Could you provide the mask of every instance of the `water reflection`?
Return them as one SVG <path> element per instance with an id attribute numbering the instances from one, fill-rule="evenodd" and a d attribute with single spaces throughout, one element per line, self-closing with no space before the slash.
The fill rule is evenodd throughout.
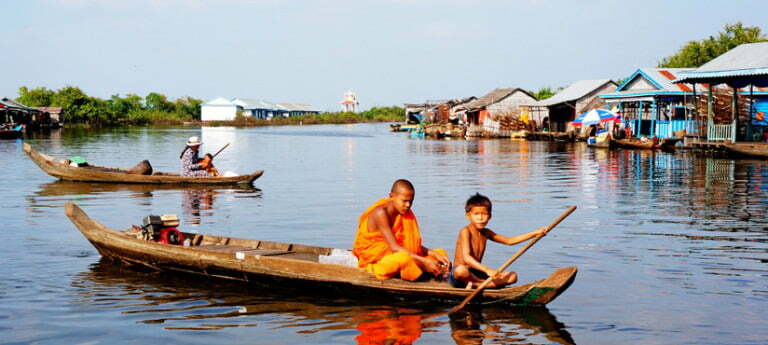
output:
<path id="1" fill-rule="evenodd" d="M 199 190 L 182 190 L 182 208 L 186 217 L 184 217 L 186 224 L 200 224 L 201 217 L 206 216 L 210 216 L 212 213 L 213 205 L 217 191 L 209 189 L 203 189 Z"/>
<path id="2" fill-rule="evenodd" d="M 546 308 L 489 308 L 481 310 L 469 310 L 455 313 L 450 316 L 451 335 L 457 345 L 481 344 L 485 342 L 498 343 L 525 343 L 530 342 L 532 338 L 542 336 L 547 340 L 543 343 L 562 344 L 576 344 L 563 323 L 559 322 Z"/>
<path id="3" fill-rule="evenodd" d="M 226 331 L 233 328 L 247 328 L 288 329 L 299 335 L 323 333 L 348 337 L 338 342 L 365 344 L 411 344 L 426 335 L 437 336 L 441 328 L 450 327 L 450 336 L 456 344 L 477 344 L 487 341 L 496 343 L 547 344 L 575 344 L 563 325 L 545 308 L 485 308 L 457 313 L 448 318 L 428 319 L 436 311 L 395 304 L 390 306 L 360 304 L 358 300 L 353 301 L 340 298 L 313 298 L 283 294 L 275 290 L 263 290 L 254 286 L 245 286 L 214 280 L 201 280 L 193 277 L 140 271 L 101 260 L 84 272 L 75 275 L 70 284 L 75 291 L 70 304 L 77 310 L 103 310 L 116 311 L 123 317 L 145 325 L 159 325 L 167 331 Z M 182 333 L 181 338 L 192 333 Z M 437 341 L 445 344 L 447 339 Z"/>
<path id="4" fill-rule="evenodd" d="M 54 182 L 41 184 L 39 189 L 29 198 L 31 206 L 37 208 L 59 206 L 64 201 L 68 201 L 74 196 L 78 196 L 81 201 L 85 195 L 92 199 L 105 198 L 107 202 L 115 195 L 128 199 L 143 200 L 143 204 L 152 205 L 151 200 L 157 197 L 164 200 L 175 194 L 180 195 L 182 218 L 185 224 L 200 225 L 202 218 L 213 216 L 215 211 L 215 201 L 223 195 L 239 199 L 246 198 L 262 198 L 262 190 L 249 185 L 214 186 L 194 185 L 136 184 L 104 183 L 95 183 L 58 180 Z M 162 202 L 158 206 L 158 212 L 171 213 L 176 208 L 170 208 Z M 227 203 L 234 202 L 230 199 Z"/>
<path id="5" fill-rule="evenodd" d="M 133 193 L 137 197 L 149 197 L 153 196 L 153 192 L 160 191 L 178 190 L 185 191 L 208 191 L 221 190 L 236 191 L 246 193 L 251 193 L 260 192 L 260 190 L 250 185 L 216 186 L 193 185 L 153 184 L 139 184 L 105 183 L 83 182 L 58 180 L 50 183 L 41 184 L 39 189 L 35 194 L 41 196 L 57 196 L 98 194 L 102 193 L 125 192 Z"/>

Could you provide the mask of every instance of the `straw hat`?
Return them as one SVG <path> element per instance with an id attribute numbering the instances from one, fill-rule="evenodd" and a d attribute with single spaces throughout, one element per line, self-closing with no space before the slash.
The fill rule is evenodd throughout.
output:
<path id="1" fill-rule="evenodd" d="M 189 138 L 187 142 L 187 146 L 194 146 L 201 145 L 201 142 L 198 136 L 193 136 Z"/>

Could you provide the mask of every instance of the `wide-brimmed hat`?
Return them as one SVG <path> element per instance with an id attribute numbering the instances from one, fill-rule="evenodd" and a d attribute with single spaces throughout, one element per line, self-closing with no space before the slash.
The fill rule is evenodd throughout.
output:
<path id="1" fill-rule="evenodd" d="M 199 138 L 200 137 L 194 136 L 191 137 L 190 136 L 187 142 L 187 146 L 194 146 L 201 145 L 201 142 Z"/>

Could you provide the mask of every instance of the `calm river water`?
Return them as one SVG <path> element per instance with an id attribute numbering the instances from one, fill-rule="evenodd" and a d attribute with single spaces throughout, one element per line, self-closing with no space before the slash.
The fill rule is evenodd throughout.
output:
<path id="1" fill-rule="evenodd" d="M 500 140 L 444 141 L 408 139 L 404 134 L 390 133 L 386 124 L 353 125 L 258 128 L 149 128 L 82 132 L 64 130 L 26 140 L 40 151 L 61 157 L 81 156 L 96 164 L 127 167 L 148 158 L 157 171 L 177 171 L 179 154 L 188 136 L 201 135 L 204 151 L 212 152 L 230 141 L 231 146 L 216 159 L 218 168 L 239 173 L 266 170 L 253 189 L 192 190 L 61 182 L 47 175 L 22 154 L 22 141 L 0 141 L 0 161 L 4 170 L 0 254 L 0 344 L 366 344 L 370 343 L 467 344 L 767 344 L 768 336 L 768 161 L 699 158 L 683 153 L 592 150 L 581 144 Z M 417 188 L 415 207 L 427 246 L 453 250 L 457 230 L 464 225 L 463 202 L 476 191 L 487 195 L 495 202 L 491 228 L 505 234 L 520 234 L 548 224 L 571 204 L 580 208 L 512 266 L 523 282 L 543 278 L 559 267 L 578 266 L 580 271 L 573 286 L 546 308 L 488 308 L 450 317 L 422 320 L 422 316 L 446 309 L 442 306 L 352 300 L 339 296 L 298 296 L 275 289 L 246 287 L 225 282 L 136 271 L 100 261 L 98 253 L 63 215 L 64 202 L 73 201 L 96 219 L 116 229 L 139 223 L 147 213 L 180 214 L 184 230 L 258 239 L 350 248 L 358 214 L 387 192 L 394 179 L 409 178 Z M 519 248 L 489 244 L 486 262 L 497 267 Z"/>

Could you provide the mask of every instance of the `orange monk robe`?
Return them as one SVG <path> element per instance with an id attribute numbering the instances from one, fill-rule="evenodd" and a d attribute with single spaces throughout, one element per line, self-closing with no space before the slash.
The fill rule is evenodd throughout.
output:
<path id="1" fill-rule="evenodd" d="M 412 344 L 420 338 L 422 332 L 421 315 L 400 315 L 396 312 L 381 310 L 375 310 L 366 315 L 370 320 L 360 322 L 356 328 L 361 332 L 355 339 L 358 345 L 375 345 L 384 344 L 403 345 Z"/>
<path id="2" fill-rule="evenodd" d="M 368 218 L 373 210 L 387 203 L 391 199 L 385 198 L 379 200 L 362 213 L 359 219 L 358 229 L 353 247 L 353 253 L 357 256 L 359 267 L 364 268 L 379 279 L 389 279 L 399 274 L 401 279 L 412 281 L 418 279 L 423 272 L 416 262 L 408 253 L 391 251 L 383 235 L 378 231 L 371 231 L 368 227 Z M 391 230 L 395 240 L 399 245 L 413 253 L 423 256 L 427 254 L 423 250 L 421 238 L 417 221 L 413 212 L 409 210 L 405 215 L 398 215 Z M 442 254 L 447 256 L 446 252 L 441 249 L 435 249 Z"/>

